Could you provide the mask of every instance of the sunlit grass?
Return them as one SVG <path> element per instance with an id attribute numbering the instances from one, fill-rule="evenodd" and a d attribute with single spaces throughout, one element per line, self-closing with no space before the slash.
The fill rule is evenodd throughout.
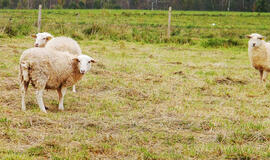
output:
<path id="1" fill-rule="evenodd" d="M 247 54 L 246 44 L 247 40 L 238 38 L 250 32 L 261 31 L 265 36 L 269 31 L 253 29 L 253 24 L 262 27 L 270 23 L 261 19 L 265 18 L 270 14 L 244 13 L 206 12 L 175 12 L 179 18 L 179 26 L 188 24 L 192 26 L 183 27 L 177 36 L 183 37 L 190 34 L 191 38 L 196 44 L 163 43 L 147 43 L 143 41 L 130 39 L 116 40 L 114 36 L 126 36 L 125 32 L 111 36 L 110 31 L 89 36 L 84 35 L 81 29 L 87 25 L 83 21 L 102 23 L 112 23 L 115 15 L 119 17 L 119 24 L 138 27 L 140 23 L 157 23 L 166 28 L 166 12 L 160 11 L 137 11 L 83 10 L 48 10 L 44 12 L 60 21 L 62 17 L 67 23 L 70 19 L 71 27 L 77 28 L 72 18 L 67 16 L 80 11 L 80 22 L 83 27 L 77 29 L 82 39 L 78 41 L 84 54 L 90 55 L 98 61 L 93 67 L 91 72 L 84 77 L 77 85 L 78 92 L 74 93 L 69 89 L 65 98 L 65 112 L 57 111 L 58 100 L 56 91 L 46 91 L 44 97 L 45 104 L 49 109 L 47 114 L 41 113 L 36 102 L 34 90 L 31 86 L 26 98 L 27 112 L 20 111 L 20 95 L 17 77 L 18 73 L 18 62 L 22 51 L 33 46 L 34 40 L 27 36 L 19 34 L 13 37 L 9 37 L 4 33 L 0 43 L 0 158 L 5 159 L 85 159 L 89 158 L 112 159 L 270 159 L 270 123 L 269 116 L 270 96 L 269 87 L 264 87 L 259 80 L 259 74 L 250 65 Z M 202 38 L 203 34 L 213 34 L 212 38 L 222 38 L 220 34 L 224 32 L 228 26 L 218 27 L 214 30 L 205 29 L 207 33 L 191 25 L 204 26 L 217 19 L 226 25 L 228 13 L 232 19 L 230 25 L 235 26 L 235 30 L 226 30 L 232 35 L 226 35 L 244 44 L 231 47 L 227 46 L 205 47 L 201 46 L 201 42 L 209 38 Z M 63 31 L 70 37 L 72 29 L 68 30 L 58 28 L 49 21 L 44 26 L 43 30 L 58 35 Z M 0 12 L 15 17 L 23 13 L 28 16 L 35 17 L 31 21 L 35 22 L 36 11 L 26 11 L 0 10 Z M 245 23 L 250 17 L 254 20 Z M 187 21 L 186 24 L 180 24 L 180 21 Z M 140 29 L 148 34 L 144 27 Z M 102 14 L 105 19 L 98 19 Z M 260 25 L 260 20 L 266 23 Z M 199 17 L 204 16 L 205 20 Z M 34 31 L 35 27 L 29 33 Z"/>

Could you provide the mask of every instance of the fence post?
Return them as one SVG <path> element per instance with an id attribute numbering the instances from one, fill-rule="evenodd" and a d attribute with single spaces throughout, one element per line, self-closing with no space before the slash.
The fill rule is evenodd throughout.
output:
<path id="1" fill-rule="evenodd" d="M 38 20 L 38 33 L 40 33 L 41 25 L 41 15 L 42 5 L 40 3 L 39 7 Z"/>
<path id="2" fill-rule="evenodd" d="M 230 10 L 231 1 L 229 0 L 228 5 L 227 11 L 231 11 Z"/>
<path id="3" fill-rule="evenodd" d="M 168 32 L 167 35 L 169 39 L 171 35 L 171 14 L 172 8 L 170 5 L 169 9 L 168 18 Z"/>
<path id="4" fill-rule="evenodd" d="M 76 13 L 76 21 L 77 25 L 79 25 L 79 21 L 80 15 L 79 13 Z"/>

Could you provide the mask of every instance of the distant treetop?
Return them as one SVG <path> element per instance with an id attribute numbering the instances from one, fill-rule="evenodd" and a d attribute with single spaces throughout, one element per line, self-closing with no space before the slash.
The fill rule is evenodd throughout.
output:
<path id="1" fill-rule="evenodd" d="M 44 9 L 99 9 L 103 8 L 108 9 L 142 9 L 165 10 L 171 5 L 174 10 L 190 10 L 221 11 L 251 11 L 266 12 L 270 11 L 270 0 L 0 0 L 0 9 L 37 9 L 39 4 L 42 4 Z"/>

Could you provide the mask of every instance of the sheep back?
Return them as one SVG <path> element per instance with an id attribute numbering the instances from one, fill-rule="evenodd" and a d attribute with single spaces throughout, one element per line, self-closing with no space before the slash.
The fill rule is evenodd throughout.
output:
<path id="1" fill-rule="evenodd" d="M 73 59 L 75 57 L 67 52 L 61 52 L 50 49 L 42 48 L 32 48 L 23 52 L 20 60 L 20 64 L 26 64 L 28 67 L 28 75 L 32 85 L 36 88 L 41 88 L 45 86 L 46 89 L 57 89 L 63 86 L 68 87 L 73 85 L 83 77 L 79 74 L 79 70 Z"/>
<path id="2" fill-rule="evenodd" d="M 81 49 L 77 42 L 74 40 L 70 38 L 66 37 L 57 37 L 55 38 L 54 38 L 47 43 L 45 47 L 47 48 L 51 48 L 56 50 L 59 51 L 65 52 L 65 51 L 70 53 L 74 55 L 81 55 L 82 53 Z"/>

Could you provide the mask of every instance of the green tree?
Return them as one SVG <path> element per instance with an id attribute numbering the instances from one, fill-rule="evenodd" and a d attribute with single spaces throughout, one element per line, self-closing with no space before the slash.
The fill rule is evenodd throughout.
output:
<path id="1" fill-rule="evenodd" d="M 97 9 L 103 8 L 102 7 L 102 1 L 100 0 L 95 0 L 94 3 L 93 7 Z"/>
<path id="2" fill-rule="evenodd" d="M 78 7 L 76 3 L 77 2 L 71 2 L 69 6 L 70 9 L 78 9 Z"/>
<path id="3" fill-rule="evenodd" d="M 22 9 L 23 7 L 22 1 L 20 0 L 17 4 L 17 9 Z"/>
<path id="4" fill-rule="evenodd" d="M 255 11 L 260 12 L 267 12 L 268 8 L 268 2 L 267 4 L 266 0 L 256 0 L 256 4 Z"/>
<path id="5" fill-rule="evenodd" d="M 2 0 L 1 3 L 1 8 L 8 8 L 10 3 L 9 4 L 9 0 Z"/>
<path id="6" fill-rule="evenodd" d="M 79 4 L 79 8 L 81 9 L 85 9 L 86 7 L 84 2 L 82 1 L 80 1 Z"/>

